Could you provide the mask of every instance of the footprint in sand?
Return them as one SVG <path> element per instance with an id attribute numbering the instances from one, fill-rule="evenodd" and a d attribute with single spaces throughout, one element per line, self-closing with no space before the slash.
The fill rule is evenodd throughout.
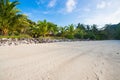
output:
<path id="1" fill-rule="evenodd" d="M 120 53 L 115 53 L 118 54 Z"/>
<path id="2" fill-rule="evenodd" d="M 102 62 L 102 65 L 104 65 L 104 62 Z"/>
<path id="3" fill-rule="evenodd" d="M 103 73 L 101 69 L 100 72 L 101 75 Z"/>

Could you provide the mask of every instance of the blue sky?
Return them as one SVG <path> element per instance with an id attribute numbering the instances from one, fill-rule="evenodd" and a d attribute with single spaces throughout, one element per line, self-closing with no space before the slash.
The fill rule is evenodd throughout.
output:
<path id="1" fill-rule="evenodd" d="M 64 26 L 70 24 L 76 24 L 80 22 L 80 23 L 87 24 L 91 24 L 89 25 L 96 24 L 102 26 L 105 24 L 115 24 L 120 22 L 120 0 L 17 0 L 21 3 L 16 7 L 19 8 L 22 12 L 22 13 L 27 15 L 28 17 L 29 18 L 34 21 L 42 20 L 46 19 L 48 21 L 58 24 L 60 26 Z M 10 0 L 13 1 L 15 0 Z"/>

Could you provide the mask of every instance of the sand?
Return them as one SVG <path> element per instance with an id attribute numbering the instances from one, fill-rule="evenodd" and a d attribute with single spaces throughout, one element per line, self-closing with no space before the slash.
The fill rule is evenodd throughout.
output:
<path id="1" fill-rule="evenodd" d="M 53 43 L 33 44 L 24 45 L 12 46 L 1 46 L 0 49 L 0 80 L 120 80 L 120 41 L 118 40 L 111 40 L 109 41 L 92 41 L 64 42 Z"/>

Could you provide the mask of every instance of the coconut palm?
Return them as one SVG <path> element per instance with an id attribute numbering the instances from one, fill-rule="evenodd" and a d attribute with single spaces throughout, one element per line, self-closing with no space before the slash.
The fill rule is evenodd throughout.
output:
<path id="1" fill-rule="evenodd" d="M 68 26 L 68 32 L 73 35 L 75 30 L 74 27 L 74 25 L 72 24 Z"/>
<path id="2" fill-rule="evenodd" d="M 48 26 L 48 35 L 53 35 L 53 36 L 57 34 L 58 33 L 58 29 L 57 25 L 51 22 L 47 22 Z"/>
<path id="3" fill-rule="evenodd" d="M 76 33 L 75 32 L 75 37 L 80 39 L 84 39 L 85 33 L 86 35 L 85 29 L 85 25 L 78 23 L 78 24 L 75 31 Z"/>
<path id="4" fill-rule="evenodd" d="M 67 26 L 63 27 L 60 27 L 59 29 L 60 35 L 63 39 L 66 35 L 67 31 Z"/>
<path id="5" fill-rule="evenodd" d="M 25 34 L 28 29 L 30 25 L 29 21 L 28 20 L 26 15 L 20 14 L 18 16 L 17 14 L 15 21 L 17 24 L 12 24 L 13 28 L 11 28 L 15 30 L 13 31 L 19 31 L 20 34 Z"/>
<path id="6" fill-rule="evenodd" d="M 67 35 L 66 33 L 67 38 L 73 39 L 74 38 L 75 28 L 74 30 L 74 25 L 72 24 L 68 26 L 67 29 Z"/>
<path id="7" fill-rule="evenodd" d="M 39 26 L 33 25 L 29 27 L 28 34 L 34 38 L 38 38 L 40 35 L 40 30 Z"/>
<path id="8" fill-rule="evenodd" d="M 0 29 L 2 30 L 2 34 L 5 35 L 7 35 L 10 27 L 13 27 L 10 25 L 12 25 L 14 20 L 12 19 L 15 19 L 17 14 L 19 11 L 20 10 L 16 9 L 16 5 L 20 4 L 19 3 L 18 1 L 11 2 L 8 0 L 0 0 L 0 27 L 1 25 Z M 15 24 L 15 23 L 14 22 L 14 24 Z"/>
<path id="9" fill-rule="evenodd" d="M 28 32 L 31 36 L 36 37 L 40 37 L 41 36 L 46 37 L 48 35 L 53 35 L 57 34 L 58 30 L 57 27 L 58 29 L 57 25 L 54 24 L 50 22 L 48 22 L 45 20 L 43 21 L 38 21 L 36 25 L 34 25 L 29 28 L 29 32 Z"/>
<path id="10" fill-rule="evenodd" d="M 39 27 L 40 33 L 44 38 L 48 33 L 48 24 L 46 20 L 42 21 L 38 21 L 37 26 Z"/>

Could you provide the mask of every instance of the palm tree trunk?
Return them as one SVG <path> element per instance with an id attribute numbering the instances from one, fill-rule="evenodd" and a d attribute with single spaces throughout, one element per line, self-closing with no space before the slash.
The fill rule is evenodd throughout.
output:
<path id="1" fill-rule="evenodd" d="M 4 28 L 2 32 L 3 35 L 6 36 L 8 35 L 8 29 L 6 28 Z"/>

